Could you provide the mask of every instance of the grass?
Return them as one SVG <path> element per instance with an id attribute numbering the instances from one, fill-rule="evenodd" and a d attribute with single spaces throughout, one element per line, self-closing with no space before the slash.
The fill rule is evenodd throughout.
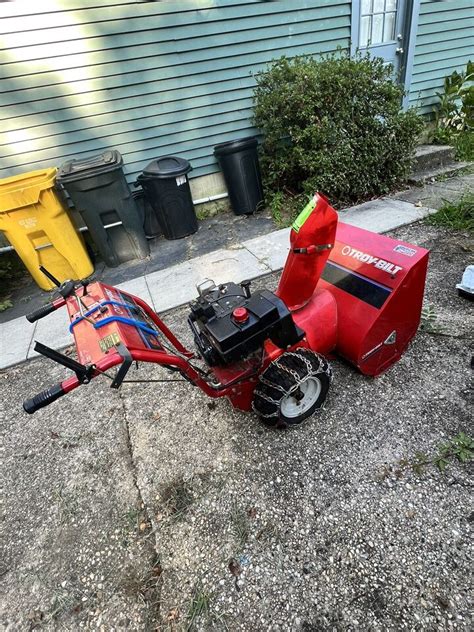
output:
<path id="1" fill-rule="evenodd" d="M 193 503 L 195 500 L 190 487 L 188 483 L 181 478 L 177 478 L 168 485 L 161 494 L 161 498 L 169 516 L 177 519 L 184 515 Z"/>
<path id="2" fill-rule="evenodd" d="M 430 216 L 426 219 L 427 223 L 434 226 L 448 228 L 452 230 L 469 231 L 474 231 L 474 192 L 469 191 L 463 194 L 460 200 L 453 202 L 446 202 L 437 213 Z"/>
<path id="3" fill-rule="evenodd" d="M 452 143 L 455 148 L 456 152 L 456 159 L 464 161 L 474 161 L 474 131 L 466 131 L 452 138 Z"/>
<path id="4" fill-rule="evenodd" d="M 187 631 L 192 630 L 197 619 L 201 617 L 209 617 L 210 599 L 210 595 L 201 588 L 203 587 L 196 587 L 192 598 L 187 617 L 188 623 L 186 629 Z"/>
<path id="5" fill-rule="evenodd" d="M 225 212 L 229 210 L 229 203 L 228 198 L 221 198 L 223 199 L 216 200 L 212 202 L 208 202 L 200 205 L 196 208 L 196 215 L 197 219 L 201 221 L 205 219 L 211 218 L 221 213 Z"/>
<path id="6" fill-rule="evenodd" d="M 65 491 L 66 490 L 62 486 L 53 490 L 53 497 L 57 506 L 59 522 L 62 525 L 70 522 L 76 515 L 79 507 L 77 500 L 73 495 Z"/>
<path id="7" fill-rule="evenodd" d="M 236 505 L 234 505 L 231 510 L 230 515 L 232 526 L 232 530 L 239 550 L 243 549 L 247 542 L 250 534 L 250 526 L 247 513 L 243 511 Z"/>

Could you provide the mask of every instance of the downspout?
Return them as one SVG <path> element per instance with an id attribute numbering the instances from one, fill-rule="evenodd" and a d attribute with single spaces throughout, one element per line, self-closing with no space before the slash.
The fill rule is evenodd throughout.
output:
<path id="1" fill-rule="evenodd" d="M 412 77 L 417 32 L 421 0 L 406 0 L 405 23 L 403 36 L 404 52 L 401 81 L 406 93 L 402 100 L 402 109 L 407 110 L 409 103 L 409 93 Z"/>

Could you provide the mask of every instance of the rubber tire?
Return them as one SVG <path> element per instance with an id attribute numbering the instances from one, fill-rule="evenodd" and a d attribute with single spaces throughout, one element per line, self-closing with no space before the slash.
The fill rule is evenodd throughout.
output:
<path id="1" fill-rule="evenodd" d="M 300 348 L 292 352 L 285 352 L 269 365 L 260 377 L 260 383 L 254 391 L 253 410 L 258 414 L 265 425 L 280 428 L 298 425 L 317 411 L 322 408 L 327 397 L 332 378 L 332 373 L 330 365 L 324 357 L 306 348 Z M 281 402 L 295 387 L 297 383 L 300 383 L 311 376 L 319 379 L 321 386 L 321 391 L 318 398 L 311 407 L 298 417 L 285 417 L 281 411 Z M 298 380 L 288 371 L 293 371 L 299 376 Z"/>

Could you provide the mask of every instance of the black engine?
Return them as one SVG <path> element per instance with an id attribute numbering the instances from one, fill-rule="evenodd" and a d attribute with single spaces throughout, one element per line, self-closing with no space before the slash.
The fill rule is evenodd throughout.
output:
<path id="1" fill-rule="evenodd" d="M 269 290 L 260 290 L 250 294 L 250 282 L 243 282 L 240 286 L 233 283 L 222 284 L 217 287 L 213 284 L 205 290 L 199 290 L 200 294 L 199 298 L 191 303 L 191 312 L 188 321 L 194 334 L 196 346 L 209 366 L 226 365 L 244 359 L 261 348 L 265 340 L 269 338 L 274 344 L 283 349 L 296 343 L 304 337 L 304 331 L 297 327 L 285 303 Z"/>

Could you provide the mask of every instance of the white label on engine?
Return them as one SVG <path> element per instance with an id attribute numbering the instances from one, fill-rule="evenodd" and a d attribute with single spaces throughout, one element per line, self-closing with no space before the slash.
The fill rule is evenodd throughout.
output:
<path id="1" fill-rule="evenodd" d="M 410 248 L 401 244 L 398 245 L 394 247 L 394 251 L 399 253 L 410 257 L 414 256 L 417 252 L 417 250 L 412 248 Z"/>
<path id="2" fill-rule="evenodd" d="M 379 269 L 384 271 L 393 276 L 395 276 L 403 268 L 392 263 L 369 254 L 358 250 L 346 245 L 341 250 L 342 255 L 351 257 L 361 262 L 370 264 Z"/>

